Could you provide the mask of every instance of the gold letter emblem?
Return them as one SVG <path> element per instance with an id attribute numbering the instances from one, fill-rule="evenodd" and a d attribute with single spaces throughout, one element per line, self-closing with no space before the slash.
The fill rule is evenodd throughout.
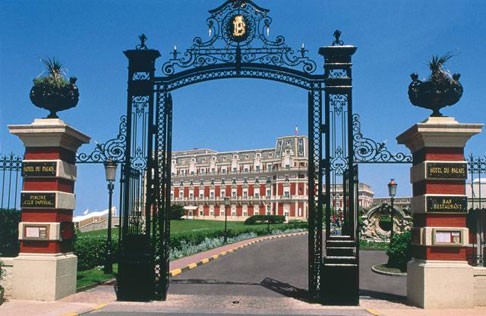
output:
<path id="1" fill-rule="evenodd" d="M 233 36 L 238 37 L 239 37 L 243 36 L 246 32 L 246 25 L 245 23 L 242 15 L 238 15 L 234 17 L 233 24 Z"/>

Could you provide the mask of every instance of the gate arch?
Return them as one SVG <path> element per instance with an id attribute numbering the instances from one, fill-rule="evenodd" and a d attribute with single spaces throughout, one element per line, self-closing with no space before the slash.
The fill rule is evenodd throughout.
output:
<path id="1" fill-rule="evenodd" d="M 171 92 L 180 88 L 205 81 L 229 78 L 251 78 L 271 80 L 295 86 L 308 91 L 308 128 L 309 150 L 308 166 L 309 216 L 309 245 L 308 272 L 309 296 L 316 300 L 321 293 L 332 295 L 323 290 L 322 276 L 326 268 L 322 256 L 322 229 L 323 205 L 326 217 L 330 219 L 330 187 L 339 176 L 346 185 L 346 193 L 349 200 L 346 235 L 334 241 L 347 247 L 351 246 L 357 254 L 357 217 L 354 186 L 357 181 L 357 169 L 354 163 L 353 116 L 351 90 L 351 58 L 357 47 L 344 44 L 340 39 L 341 32 L 335 31 L 332 46 L 321 47 L 318 53 L 324 57 L 324 74 L 315 74 L 317 64 L 307 56 L 305 47 L 295 50 L 286 45 L 284 36 L 277 36 L 274 41 L 269 39 L 270 18 L 268 14 L 269 10 L 261 8 L 249 0 L 228 0 L 219 7 L 209 11 L 210 16 L 207 20 L 210 39 L 205 43 L 197 36 L 193 41 L 193 45 L 182 54 L 174 47 L 171 58 L 162 67 L 163 76 L 156 76 L 155 62 L 160 56 L 159 51 L 147 47 L 145 34 L 139 37 L 140 43 L 135 49 L 124 52 L 129 61 L 128 79 L 127 111 L 121 126 L 126 132 L 115 139 L 101 145 L 90 155 L 81 156 L 87 163 L 92 158 L 101 162 L 110 148 L 123 144 L 124 156 L 116 160 L 122 164 L 121 209 L 122 222 L 117 295 L 119 300 L 131 300 L 166 299 L 169 273 L 169 237 L 170 229 L 168 211 L 171 203 L 172 101 Z M 357 304 L 359 284 L 353 279 L 346 294 L 352 304 Z M 353 271 L 357 274 L 359 260 L 356 256 L 352 261 Z M 326 273 L 333 274 L 328 266 Z"/>
<path id="2" fill-rule="evenodd" d="M 324 82 L 324 75 L 311 75 L 305 72 L 283 67 L 272 66 L 264 64 L 257 64 L 245 63 L 236 68 L 234 64 L 223 64 L 192 69 L 173 74 L 167 77 L 155 77 L 156 84 L 165 85 L 167 93 L 183 87 L 202 82 L 220 79 L 248 78 L 270 80 L 288 84 L 307 90 L 317 89 L 321 89 Z"/>
<path id="3" fill-rule="evenodd" d="M 358 115 L 352 112 L 352 57 L 357 47 L 343 44 L 340 31 L 335 31 L 333 44 L 319 48 L 319 54 L 324 57 L 324 74 L 316 74 L 317 64 L 307 56 L 305 47 L 295 50 L 286 45 L 284 36 L 277 36 L 271 41 L 269 34 L 271 20 L 269 10 L 259 7 L 251 0 L 228 0 L 210 12 L 210 16 L 207 20 L 209 40 L 205 42 L 199 37 L 194 38 L 193 45 L 182 54 L 174 47 L 169 60 L 161 67 L 162 75 L 157 77 L 155 63 L 161 52 L 147 47 L 145 34 L 139 37 L 140 43 L 135 49 L 124 52 L 129 61 L 128 76 L 127 113 L 122 117 L 117 137 L 97 146 L 92 153 L 78 155 L 77 161 L 81 163 L 101 163 L 109 159 L 122 165 L 121 206 L 122 223 L 117 294 L 119 300 L 166 299 L 169 273 L 169 237 L 170 229 L 168 213 L 171 203 L 172 91 L 204 81 L 233 78 L 249 78 L 270 80 L 295 86 L 308 91 L 308 136 L 309 144 L 308 167 L 309 243 L 308 271 L 309 297 L 326 303 L 358 304 L 359 281 L 349 277 L 348 272 L 358 277 L 359 251 L 357 217 L 357 163 L 410 163 L 411 157 L 401 154 L 394 155 L 382 144 L 362 136 Z M 347 202 L 344 236 L 330 236 L 331 200 L 331 188 L 338 180 L 343 184 Z M 352 248 L 354 257 L 350 261 L 351 271 L 345 272 L 346 282 L 339 279 L 341 271 L 334 269 L 330 251 L 342 246 L 347 249 Z M 322 258 L 322 225 L 323 209 L 326 217 L 326 246 L 329 258 Z M 324 276 L 332 278 L 324 283 Z M 336 249 L 338 254 L 344 249 Z"/>

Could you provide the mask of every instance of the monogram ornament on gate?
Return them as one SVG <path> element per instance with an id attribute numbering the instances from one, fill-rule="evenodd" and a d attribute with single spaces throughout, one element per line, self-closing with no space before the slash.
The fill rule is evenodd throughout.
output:
<path id="1" fill-rule="evenodd" d="M 236 37 L 240 37 L 245 35 L 246 33 L 246 24 L 242 15 L 238 15 L 233 18 L 233 36 Z"/>

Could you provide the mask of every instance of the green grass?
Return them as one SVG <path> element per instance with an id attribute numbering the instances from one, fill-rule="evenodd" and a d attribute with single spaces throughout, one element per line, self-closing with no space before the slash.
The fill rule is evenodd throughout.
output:
<path id="1" fill-rule="evenodd" d="M 387 242 L 373 242 L 362 240 L 360 242 L 360 250 L 382 250 L 384 251 L 388 249 L 389 245 L 389 243 Z"/>
<path id="2" fill-rule="evenodd" d="M 115 274 L 118 269 L 118 265 L 114 263 L 113 268 L 113 274 L 105 274 L 103 271 L 103 267 L 98 267 L 93 269 L 82 271 L 78 271 L 77 276 L 77 283 L 76 287 L 79 292 L 83 290 L 102 283 L 110 280 L 115 278 Z"/>
<path id="3" fill-rule="evenodd" d="M 199 232 L 203 231 L 207 232 L 220 231 L 224 231 L 224 221 L 204 220 L 173 220 L 170 225 L 171 237 L 190 232 Z M 243 221 L 227 221 L 227 229 L 237 232 L 255 229 L 255 228 L 261 230 L 266 228 L 268 224 L 246 225 L 245 226 Z M 107 229 L 103 229 L 99 230 L 81 233 L 83 235 L 107 237 Z M 271 224 L 270 229 L 282 229 L 287 226 L 284 224 Z M 113 239 L 118 239 L 119 228 L 112 228 L 112 235 Z"/>
<path id="4" fill-rule="evenodd" d="M 224 231 L 224 221 L 202 220 L 180 220 L 178 221 L 171 221 L 171 235 L 174 236 L 185 233 L 190 232 L 197 232 L 204 231 L 208 232 L 217 231 Z M 252 225 L 244 225 L 244 222 L 240 221 L 227 221 L 227 229 L 231 230 L 236 232 L 249 230 L 254 229 L 266 229 L 267 225 L 266 224 Z M 285 224 L 272 224 L 270 229 L 277 229 L 285 227 Z"/>

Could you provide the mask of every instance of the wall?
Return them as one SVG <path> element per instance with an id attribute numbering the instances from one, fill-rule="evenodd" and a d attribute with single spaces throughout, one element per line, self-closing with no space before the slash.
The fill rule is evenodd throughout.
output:
<path id="1" fill-rule="evenodd" d="M 8 258 L 4 257 L 0 257 L 0 261 L 2 261 L 4 265 L 3 267 L 4 271 L 3 278 L 4 279 L 0 280 L 0 284 L 4 287 L 5 291 L 5 296 L 9 298 L 12 294 L 12 290 L 13 282 L 12 278 L 13 272 L 13 259 L 15 259 L 10 257 Z"/>

